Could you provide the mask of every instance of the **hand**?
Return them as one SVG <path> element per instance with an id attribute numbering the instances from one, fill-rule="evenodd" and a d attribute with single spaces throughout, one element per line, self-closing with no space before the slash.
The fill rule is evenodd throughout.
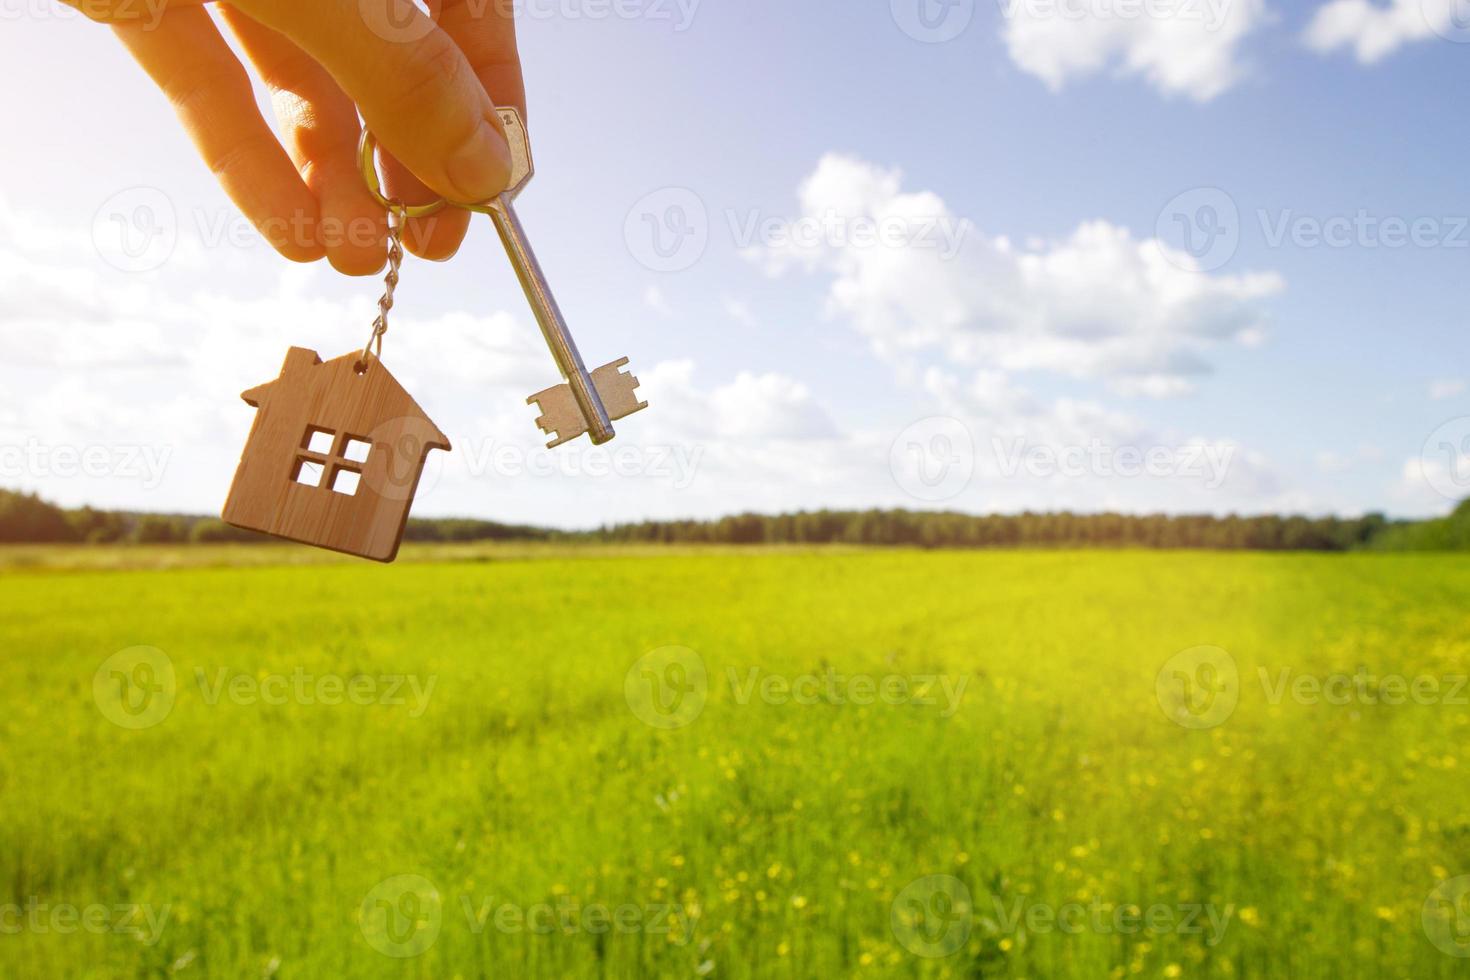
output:
<path id="1" fill-rule="evenodd" d="M 524 90 L 510 4 L 499 0 L 434 0 L 439 17 L 431 19 L 407 0 L 238 0 L 218 8 L 268 88 L 284 135 L 284 148 L 259 113 L 248 76 L 199 0 L 116 0 L 64 0 L 108 24 L 169 99 L 208 166 L 243 213 L 284 257 L 303 262 L 327 257 L 339 272 L 364 276 L 382 269 L 386 253 L 386 215 L 366 190 L 358 165 L 359 114 L 383 147 L 386 194 L 411 205 L 441 196 L 460 201 L 486 201 L 503 190 L 510 176 L 510 155 L 491 95 L 524 112 Z M 408 222 L 403 244 L 424 258 L 446 259 L 458 249 L 468 225 L 469 213 L 449 207 L 432 216 Z"/>

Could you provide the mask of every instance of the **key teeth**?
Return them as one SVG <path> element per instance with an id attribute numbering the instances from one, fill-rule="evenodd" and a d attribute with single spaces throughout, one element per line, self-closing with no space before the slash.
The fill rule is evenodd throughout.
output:
<path id="1" fill-rule="evenodd" d="M 537 425 L 545 434 L 555 437 L 547 445 L 547 449 L 552 449 L 581 435 L 587 429 L 567 384 L 550 387 L 527 398 L 527 405 L 537 405 L 542 414 L 535 420 Z"/>
<path id="2" fill-rule="evenodd" d="M 648 407 L 648 403 L 639 400 L 635 392 L 640 386 L 639 380 L 634 374 L 620 370 L 629 363 L 629 358 L 624 357 L 596 369 L 591 375 L 611 420 L 621 419 Z"/>
<path id="3" fill-rule="evenodd" d="M 562 383 L 532 395 L 527 400 L 528 405 L 538 405 L 542 413 L 535 422 L 544 433 L 555 437 L 546 447 L 553 449 L 586 433 L 590 428 L 577 405 L 569 384 Z M 591 371 L 592 380 L 611 421 L 621 419 L 648 407 L 648 402 L 639 400 L 635 393 L 641 384 L 635 375 L 620 370 L 630 362 L 627 356 Z"/>

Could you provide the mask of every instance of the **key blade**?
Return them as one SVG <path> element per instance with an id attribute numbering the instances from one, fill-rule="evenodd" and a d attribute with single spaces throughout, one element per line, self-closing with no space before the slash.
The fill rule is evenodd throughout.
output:
<path id="1" fill-rule="evenodd" d="M 542 414 L 537 420 L 537 424 L 546 434 L 555 437 L 547 444 L 548 449 L 555 448 L 588 432 L 590 427 L 578 406 L 569 384 L 561 383 L 527 398 L 527 404 L 538 404 Z M 591 371 L 591 377 L 610 419 L 618 420 L 648 407 L 648 403 L 639 400 L 636 391 L 640 384 L 636 376 L 621 370 L 630 360 L 625 357 Z"/>

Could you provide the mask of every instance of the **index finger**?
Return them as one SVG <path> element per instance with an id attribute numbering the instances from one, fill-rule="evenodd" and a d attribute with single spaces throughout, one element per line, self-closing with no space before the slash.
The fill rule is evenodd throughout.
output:
<path id="1" fill-rule="evenodd" d="M 516 107 L 522 118 L 526 119 L 526 101 L 522 68 L 517 45 L 513 7 L 509 0 L 444 0 L 438 21 L 439 25 L 460 47 L 480 82 L 496 104 Z"/>

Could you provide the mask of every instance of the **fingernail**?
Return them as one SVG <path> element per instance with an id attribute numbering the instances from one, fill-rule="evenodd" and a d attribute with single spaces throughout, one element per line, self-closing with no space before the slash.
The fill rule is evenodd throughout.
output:
<path id="1" fill-rule="evenodd" d="M 510 178 L 512 165 L 509 148 L 497 125 L 483 118 L 474 133 L 445 162 L 446 175 L 453 186 L 453 196 L 462 202 L 476 203 L 489 200 L 505 189 Z"/>

